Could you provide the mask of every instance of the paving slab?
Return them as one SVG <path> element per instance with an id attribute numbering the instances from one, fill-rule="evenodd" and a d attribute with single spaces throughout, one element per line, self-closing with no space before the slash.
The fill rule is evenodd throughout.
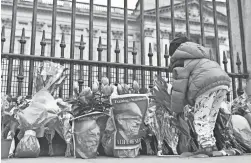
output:
<path id="1" fill-rule="evenodd" d="M 78 159 L 71 157 L 72 158 L 56 157 L 49 157 L 29 158 L 22 158 L 2 159 L 1 162 L 4 163 L 203 163 L 234 163 L 251 163 L 251 155 L 245 155 L 241 156 L 232 156 L 204 158 L 181 158 L 177 156 L 167 156 L 163 157 L 151 156 L 141 156 L 134 158 L 122 158 L 102 157 L 98 157 L 94 159 L 84 159 L 76 158 Z"/>

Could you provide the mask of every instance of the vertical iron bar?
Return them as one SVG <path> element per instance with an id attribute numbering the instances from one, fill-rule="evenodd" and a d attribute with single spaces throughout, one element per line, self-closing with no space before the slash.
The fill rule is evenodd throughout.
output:
<path id="1" fill-rule="evenodd" d="M 74 59 L 74 55 L 75 41 L 75 28 L 76 12 L 76 0 L 72 0 L 72 9 L 71 26 L 71 39 L 70 54 L 70 58 L 73 59 Z M 74 64 L 72 63 L 70 64 L 70 68 L 69 85 L 69 96 L 72 97 L 73 93 L 73 83 L 74 77 L 73 79 L 74 71 Z"/>
<path id="2" fill-rule="evenodd" d="M 189 11 L 188 4 L 188 0 L 185 0 L 185 6 L 186 20 L 186 34 L 189 39 L 190 39 L 190 30 L 189 17 Z"/>
<path id="3" fill-rule="evenodd" d="M 228 62 L 225 51 L 223 53 L 223 59 L 224 69 L 226 72 L 227 73 L 228 73 L 227 64 Z M 228 92 L 227 95 L 227 101 L 230 101 L 230 92 Z"/>
<path id="4" fill-rule="evenodd" d="M 55 48 L 56 32 L 56 24 L 57 8 L 57 0 L 53 0 L 53 4 L 52 17 L 52 25 L 51 40 L 51 57 L 55 57 Z"/>
<path id="5" fill-rule="evenodd" d="M 137 53 L 136 48 L 136 44 L 134 40 L 133 43 L 133 49 L 132 53 L 133 57 L 133 64 L 136 65 L 136 57 Z M 136 80 L 136 69 L 133 69 L 133 81 Z"/>
<path id="6" fill-rule="evenodd" d="M 5 34 L 5 26 L 2 26 L 1 37 L 1 53 L 3 53 L 4 42 L 6 41 Z"/>
<path id="7" fill-rule="evenodd" d="M 60 42 L 61 54 L 61 58 L 64 58 L 64 50 L 66 46 L 65 41 L 65 37 L 64 33 L 62 33 L 61 44 Z M 63 96 L 63 85 L 59 87 L 59 97 L 62 98 Z M 65 63 L 62 62 L 59 64 L 63 65 Z"/>
<path id="8" fill-rule="evenodd" d="M 140 35 L 141 49 L 141 65 L 145 65 L 145 33 L 144 29 L 145 27 L 144 22 L 145 24 L 144 15 L 144 0 L 140 0 L 140 29 L 141 37 Z M 145 73 L 144 69 L 141 69 L 141 84 L 142 86 L 140 87 L 145 88 Z"/>
<path id="9" fill-rule="evenodd" d="M 168 48 L 166 43 L 165 45 L 165 52 L 164 56 L 165 60 L 165 66 L 168 67 L 169 66 L 168 59 L 169 57 L 168 52 Z M 166 72 L 166 76 L 169 81 L 169 72 Z"/>
<path id="10" fill-rule="evenodd" d="M 34 0 L 33 4 L 33 8 L 32 25 L 32 29 L 31 40 L 31 44 L 30 55 L 35 55 L 35 50 L 36 36 L 36 32 L 37 16 L 37 12 L 38 0 Z M 31 59 L 30 61 L 29 68 L 29 74 L 28 91 L 28 96 L 31 97 L 32 95 L 33 81 L 34 65 L 34 60 Z"/>
<path id="11" fill-rule="evenodd" d="M 120 52 L 118 38 L 116 41 L 116 47 L 114 52 L 116 53 L 116 63 L 119 63 L 119 54 Z M 119 81 L 119 68 L 116 67 L 116 82 L 118 85 Z"/>
<path id="12" fill-rule="evenodd" d="M 17 77 L 18 83 L 18 96 L 21 96 L 23 85 L 23 81 L 24 77 L 23 74 L 24 68 L 23 63 L 23 59 L 20 59 L 19 69 L 19 73 Z M 20 54 L 23 55 L 24 53 L 24 47 L 26 42 L 25 37 L 25 28 L 23 28 L 22 31 L 21 39 L 19 41 L 21 45 Z"/>
<path id="13" fill-rule="evenodd" d="M 128 17 L 127 0 L 124 0 L 124 63 L 128 63 Z"/>
<path id="14" fill-rule="evenodd" d="M 153 54 L 152 50 L 151 43 L 149 43 L 149 50 L 148 54 L 149 60 L 149 66 L 153 66 L 152 60 Z"/>
<path id="15" fill-rule="evenodd" d="M 111 0 L 107 0 L 107 62 L 111 62 Z M 107 66 L 107 76 L 110 81 L 111 76 L 110 78 L 110 75 L 111 74 L 110 71 L 111 71 L 109 66 Z"/>
<path id="16" fill-rule="evenodd" d="M 25 37 L 25 28 L 23 28 L 22 31 L 21 39 L 19 41 L 21 45 L 20 54 L 24 54 L 24 46 L 26 42 Z"/>
<path id="17" fill-rule="evenodd" d="M 227 67 L 227 63 L 228 63 L 225 51 L 223 53 L 223 59 L 224 69 L 227 73 L 228 72 Z"/>
<path id="18" fill-rule="evenodd" d="M 176 38 L 175 37 L 175 25 L 174 12 L 174 0 L 170 0 L 171 2 L 171 25 L 172 35 L 172 39 Z"/>
<path id="19" fill-rule="evenodd" d="M 149 43 L 149 51 L 148 55 L 149 59 L 149 66 L 153 66 L 152 60 L 153 54 L 152 50 L 151 43 Z M 154 71 L 150 70 L 150 83 L 149 88 L 152 88 L 153 84 L 153 72 Z"/>
<path id="20" fill-rule="evenodd" d="M 238 77 L 238 87 L 237 92 L 238 96 L 241 96 L 244 92 L 242 88 L 242 78 L 240 77 Z M 237 51 L 237 59 L 236 63 L 238 70 L 238 74 L 241 74 L 241 65 L 240 67 L 241 63 L 239 56 L 239 54 Z"/>
<path id="21" fill-rule="evenodd" d="M 99 41 L 97 50 L 98 52 L 98 61 L 101 61 L 102 59 L 102 53 L 103 49 L 102 44 L 102 39 L 103 38 L 99 37 Z M 102 72 L 102 67 L 98 66 L 98 80 L 101 84 Z"/>
<path id="22" fill-rule="evenodd" d="M 219 46 L 218 31 L 217 16 L 216 10 L 217 12 L 216 5 L 216 1 L 214 0 L 212 1 L 213 5 L 213 10 L 214 24 L 215 39 L 216 56 L 216 60 L 220 65 L 220 60 L 221 56 L 220 58 Z"/>
<path id="23" fill-rule="evenodd" d="M 242 53 L 243 69 L 244 73 L 248 73 L 247 68 L 246 52 L 245 41 L 244 25 L 243 21 L 242 10 L 242 2 L 239 0 L 237 1 L 238 5 L 239 21 L 240 31 L 241 43 Z"/>
<path id="24" fill-rule="evenodd" d="M 159 10 L 159 0 L 155 0 L 156 10 L 156 37 L 157 41 L 156 39 L 157 47 L 157 66 L 159 66 L 160 68 L 161 64 L 161 58 L 160 43 L 160 25 Z M 159 74 L 160 74 L 159 70 L 158 73 Z"/>
<path id="25" fill-rule="evenodd" d="M 15 40 L 16 25 L 17 11 L 17 6 L 18 0 L 13 0 L 12 13 L 12 20 L 11 29 L 10 44 L 9 52 L 12 53 L 14 52 Z"/>
<path id="26" fill-rule="evenodd" d="M 80 93 L 81 92 L 83 87 L 84 82 L 83 77 L 83 66 L 81 63 L 80 65 L 79 80 L 78 79 L 79 89 Z M 79 48 L 80 52 L 80 60 L 83 60 L 83 52 L 85 48 L 85 43 L 83 39 L 83 33 L 81 36 Z"/>
<path id="27" fill-rule="evenodd" d="M 89 9 L 90 7 L 89 14 L 89 60 L 93 60 L 93 0 L 90 0 L 90 5 Z M 91 87 L 92 83 L 92 65 L 89 65 L 88 68 L 89 72 L 88 70 L 88 86 Z"/>
<path id="28" fill-rule="evenodd" d="M 42 39 L 40 43 L 41 47 L 41 56 L 44 56 L 46 43 L 45 38 L 45 30 L 43 30 Z"/>
<path id="29" fill-rule="evenodd" d="M 16 27 L 17 8 L 17 4 L 18 2 L 17 0 L 13 0 L 12 13 L 12 19 L 11 30 L 10 45 L 9 52 L 12 53 L 14 52 L 15 37 Z M 7 85 L 6 94 L 11 94 L 12 75 L 13 63 L 13 59 L 11 58 L 9 58 L 8 70 L 7 81 Z"/>
<path id="30" fill-rule="evenodd" d="M 227 16 L 228 26 L 228 30 L 229 46 L 230 60 L 231 72 L 233 73 L 235 72 L 234 65 L 233 49 L 232 39 L 232 35 L 231 20 L 230 9 L 229 0 L 226 0 L 226 4 Z M 236 97 L 236 84 L 235 79 L 236 78 L 232 77 L 232 83 L 233 95 L 233 99 L 237 98 Z"/>
<path id="31" fill-rule="evenodd" d="M 128 6 L 127 2 L 128 4 L 127 0 L 124 0 L 124 63 L 128 63 L 128 11 L 127 11 L 128 9 L 127 4 Z M 128 81 L 128 70 L 126 67 L 124 70 L 124 83 L 126 83 L 127 85 Z"/>
<path id="32" fill-rule="evenodd" d="M 66 34 L 62 33 L 61 44 L 60 42 L 61 54 L 61 58 L 64 58 L 64 50 L 66 46 L 65 41 L 65 35 Z"/>
<path id="33" fill-rule="evenodd" d="M 204 47 L 205 43 L 205 39 L 204 24 L 204 14 L 203 10 L 204 6 L 204 0 L 199 0 L 200 12 L 200 17 L 201 31 L 201 43 Z"/>

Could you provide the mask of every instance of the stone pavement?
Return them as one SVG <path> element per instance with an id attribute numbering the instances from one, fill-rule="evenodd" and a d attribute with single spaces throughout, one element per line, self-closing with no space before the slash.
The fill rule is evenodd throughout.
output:
<path id="1" fill-rule="evenodd" d="M 2 163 L 72 163 L 102 163 L 132 163 L 176 163 L 174 162 L 181 163 L 202 163 L 200 162 L 207 163 L 222 163 L 224 162 L 229 163 L 233 162 L 234 163 L 251 163 L 251 155 L 245 155 L 243 156 L 235 156 L 223 157 L 203 158 L 180 158 L 176 156 L 167 156 L 163 157 L 149 156 L 142 156 L 135 158 L 127 158 L 121 159 L 117 158 L 105 157 L 99 157 L 95 159 L 77 159 L 73 158 L 55 157 L 45 157 L 33 158 L 25 159 L 17 158 L 13 159 L 1 160 Z"/>

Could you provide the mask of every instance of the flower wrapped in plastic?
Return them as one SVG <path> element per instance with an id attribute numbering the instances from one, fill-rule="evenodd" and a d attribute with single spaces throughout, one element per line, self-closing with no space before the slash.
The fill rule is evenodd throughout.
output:
<path id="1" fill-rule="evenodd" d="M 16 154 L 17 157 L 38 157 L 40 151 L 40 147 L 38 141 L 36 137 L 43 137 L 45 128 L 47 124 L 53 123 L 57 122 L 58 114 L 61 111 L 53 95 L 54 93 L 59 87 L 63 82 L 67 76 L 62 73 L 66 70 L 61 65 L 51 62 L 44 62 L 39 73 L 37 75 L 36 81 L 36 93 L 34 94 L 28 107 L 19 110 L 17 114 L 17 118 L 20 126 L 20 130 L 24 132 L 24 135 L 20 141 L 17 147 Z"/>
<path id="2" fill-rule="evenodd" d="M 232 105 L 232 114 L 235 114 L 240 115 L 246 118 L 250 126 L 251 126 L 251 96 L 248 96 L 246 92 L 245 92 L 240 96 L 239 96 L 235 99 L 233 100 Z"/>
<path id="3" fill-rule="evenodd" d="M 167 81 L 161 77 L 157 76 L 156 77 L 154 81 L 153 94 L 152 98 L 156 106 L 155 117 L 154 116 L 152 117 L 157 119 L 152 122 L 157 123 L 153 125 L 152 123 L 151 123 L 147 125 L 152 125 L 151 129 L 158 135 L 155 135 L 157 139 L 158 143 L 158 151 L 157 155 L 160 156 L 164 154 L 163 151 L 163 141 L 172 149 L 171 153 L 170 151 L 167 153 L 178 154 L 182 152 L 176 150 L 180 144 L 181 143 L 180 139 L 180 135 L 183 135 L 184 137 L 185 146 L 191 145 L 191 141 L 190 128 L 182 115 L 177 115 L 173 112 L 172 112 L 170 108 L 171 106 L 171 96 L 168 94 L 167 89 Z"/>
<path id="4" fill-rule="evenodd" d="M 111 118 L 107 122 L 105 133 L 102 139 L 102 144 L 105 150 L 106 154 L 111 156 L 123 158 L 126 157 L 135 157 L 139 155 L 139 149 L 141 148 L 142 128 L 144 125 L 143 120 L 149 103 L 147 95 L 137 94 L 126 94 L 118 96 L 111 96 L 111 101 L 113 105 L 113 109 L 111 113 Z"/>
<path id="5" fill-rule="evenodd" d="M 243 148 L 246 153 L 250 153 L 251 151 L 251 128 L 248 123 L 246 119 L 243 117 L 239 115 L 232 115 L 231 122 L 233 126 L 233 134 L 235 137 L 237 141 Z"/>
<path id="6" fill-rule="evenodd" d="M 10 123 L 13 121 L 15 121 L 14 114 L 14 113 L 17 108 L 16 106 L 11 104 L 12 102 L 12 97 L 8 95 L 2 95 L 1 98 L 1 137 L 2 139 L 6 139 L 7 136 L 10 130 Z"/>
<path id="7" fill-rule="evenodd" d="M 75 81 L 74 86 L 74 92 L 75 96 L 68 102 L 72 104 L 72 108 L 71 112 L 74 118 L 72 120 L 74 124 L 72 130 L 74 134 L 73 138 L 74 150 L 74 156 L 84 158 L 93 158 L 97 156 L 97 152 L 100 141 L 102 136 L 105 129 L 106 122 L 108 119 L 111 106 L 110 101 L 110 97 L 114 90 L 113 85 L 109 84 L 109 78 L 103 77 L 100 83 L 95 80 L 92 89 L 89 87 L 84 87 L 80 93 L 78 85 Z M 90 148 L 87 147 L 90 146 Z"/>
<path id="8" fill-rule="evenodd" d="M 53 125 L 52 129 L 54 129 L 60 136 L 65 142 L 67 146 L 66 149 L 65 153 L 65 157 L 70 157 L 71 155 L 72 136 L 72 127 L 70 123 L 70 121 L 73 117 L 71 113 L 71 109 L 72 105 L 64 101 L 60 98 L 58 98 L 57 100 L 56 98 L 57 104 L 60 107 L 61 111 L 58 115 L 58 119 L 56 123 L 55 124 L 51 124 Z M 50 138 L 52 139 L 51 136 Z M 51 132 L 53 132 L 52 130 Z M 53 150 L 52 148 L 51 150 Z"/>
<path id="9" fill-rule="evenodd" d="M 23 110 L 19 110 L 17 114 L 17 118 L 20 126 L 19 125 L 20 129 L 21 130 L 25 131 L 23 138 L 22 138 L 17 146 L 16 151 L 16 156 L 19 157 L 38 157 L 40 152 L 40 146 L 36 136 L 36 130 L 43 128 L 47 121 L 48 114 L 47 112 L 44 104 L 34 101 L 27 108 Z"/>
<path id="10" fill-rule="evenodd" d="M 222 105 L 222 108 L 220 108 L 217 118 L 215 126 L 214 133 L 216 140 L 216 144 L 219 150 L 222 151 L 222 155 L 239 155 L 243 153 L 244 151 L 244 149 L 240 143 L 239 143 L 234 135 L 234 132 L 233 125 L 231 122 L 233 114 L 231 113 L 230 106 L 226 103 Z"/>

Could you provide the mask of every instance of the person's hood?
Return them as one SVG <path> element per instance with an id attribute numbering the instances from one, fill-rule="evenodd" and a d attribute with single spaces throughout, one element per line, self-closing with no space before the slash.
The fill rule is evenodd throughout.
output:
<path id="1" fill-rule="evenodd" d="M 198 44 L 191 42 L 185 42 L 187 43 L 182 43 L 176 50 L 172 56 L 171 59 L 171 66 L 176 62 L 179 60 L 196 59 L 204 59 L 204 58 L 212 60 L 214 58 L 209 54 L 207 53 L 204 47 Z"/>

